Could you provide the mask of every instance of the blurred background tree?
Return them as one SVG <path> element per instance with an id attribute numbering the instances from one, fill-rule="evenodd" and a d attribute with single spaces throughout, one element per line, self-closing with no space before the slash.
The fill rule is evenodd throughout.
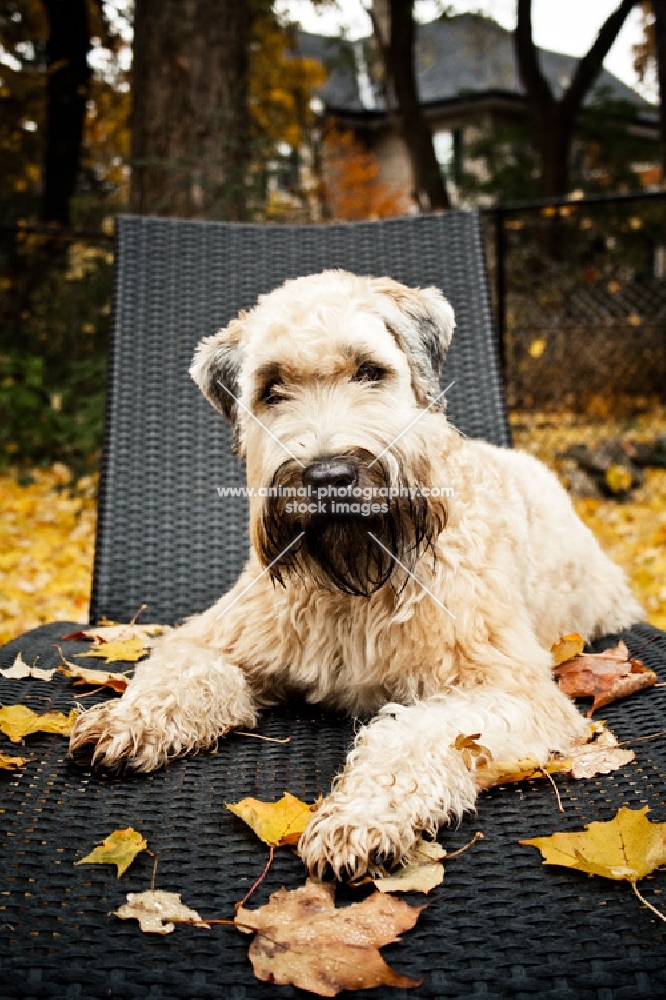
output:
<path id="1" fill-rule="evenodd" d="M 560 97 L 556 97 L 550 84 L 541 67 L 532 35 L 532 0 L 518 0 L 518 16 L 515 36 L 517 60 L 522 81 L 527 94 L 537 138 L 539 158 L 540 194 L 544 197 L 563 195 L 571 190 L 570 177 L 571 151 L 575 126 L 585 99 L 598 77 L 604 60 L 636 0 L 623 0 L 601 27 L 593 46 L 578 63 L 572 78 L 564 87 Z"/>
<path id="2" fill-rule="evenodd" d="M 577 188 L 589 192 L 636 188 L 642 179 L 635 166 L 649 163 L 649 143 L 633 129 L 637 106 L 595 86 L 604 57 L 633 3 L 620 0 L 585 57 L 567 62 L 572 76 L 562 92 L 531 37 L 531 0 L 516 0 L 518 27 L 515 37 L 486 16 L 454 14 L 446 5 L 430 25 L 416 24 L 415 0 L 365 0 L 375 36 L 356 41 L 307 35 L 266 0 L 0 0 L 0 351 L 0 462 L 29 466 L 56 458 L 82 471 L 95 465 L 101 439 L 110 303 L 112 215 L 123 210 L 206 218 L 301 222 L 379 217 L 423 209 L 510 201 Z M 658 70 L 665 0 L 643 3 L 645 40 L 635 57 L 645 73 Z M 505 86 L 517 113 L 493 117 L 477 109 L 494 85 Z M 500 48 L 512 65 L 481 83 Z M 461 124 L 440 118 L 455 100 Z M 522 66 L 527 95 L 520 93 L 515 60 Z M 335 6 L 331 0 L 313 0 L 320 8 Z"/>

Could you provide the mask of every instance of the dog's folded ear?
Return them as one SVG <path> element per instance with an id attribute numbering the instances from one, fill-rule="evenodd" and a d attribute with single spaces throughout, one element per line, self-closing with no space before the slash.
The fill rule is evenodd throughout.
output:
<path id="1" fill-rule="evenodd" d="M 436 398 L 441 391 L 439 379 L 455 327 L 454 310 L 439 289 L 432 287 L 421 289 L 409 288 L 389 278 L 376 278 L 370 282 L 377 293 L 379 310 L 388 328 L 409 360 L 412 373 L 412 385 L 418 402 L 427 404 Z M 443 401 L 440 408 L 445 408 Z"/>
<path id="2" fill-rule="evenodd" d="M 238 382 L 242 361 L 241 341 L 245 327 L 245 313 L 241 312 L 238 318 L 231 321 L 227 327 L 208 337 L 203 338 L 197 346 L 189 373 L 209 402 L 231 423 L 233 432 L 232 450 L 236 455 L 241 453 L 240 425 L 237 399 L 239 395 L 239 386 Z"/>

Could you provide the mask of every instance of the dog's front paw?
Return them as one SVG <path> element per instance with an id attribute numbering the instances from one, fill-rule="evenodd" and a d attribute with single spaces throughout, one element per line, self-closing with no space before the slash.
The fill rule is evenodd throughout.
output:
<path id="1" fill-rule="evenodd" d="M 398 861 L 409 852 L 417 838 L 417 834 L 408 821 L 401 822 L 399 815 L 374 815 L 371 808 L 360 803 L 337 802 L 335 793 L 323 802 L 304 832 L 299 842 L 298 851 L 307 868 L 321 879 L 327 867 L 331 868 L 337 878 L 359 877 L 375 864 Z"/>
<path id="2" fill-rule="evenodd" d="M 135 706 L 124 704 L 122 700 L 114 703 L 104 703 L 82 713 L 76 721 L 70 736 L 70 755 L 79 762 L 110 769 L 116 769 L 127 766 L 139 771 L 150 771 L 165 764 L 168 759 L 185 751 L 169 736 L 167 720 L 153 717 L 149 718 Z"/>

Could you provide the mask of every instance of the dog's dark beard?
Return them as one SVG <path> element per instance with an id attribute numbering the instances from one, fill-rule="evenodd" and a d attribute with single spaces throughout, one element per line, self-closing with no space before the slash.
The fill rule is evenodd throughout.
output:
<path id="1" fill-rule="evenodd" d="M 428 549 L 434 551 L 433 544 L 445 525 L 446 516 L 443 507 L 430 505 L 426 498 L 409 490 L 411 484 L 401 475 L 399 482 L 411 494 L 392 498 L 374 497 L 372 501 L 388 505 L 388 512 L 368 516 L 340 513 L 321 515 L 285 512 L 290 500 L 279 497 L 268 497 L 264 508 L 259 555 L 265 566 L 275 562 L 270 571 L 272 577 L 284 586 L 289 576 L 309 578 L 319 585 L 352 595 L 368 597 L 389 583 L 398 592 L 405 586 L 419 559 Z M 364 485 L 389 486 L 387 471 L 378 463 L 364 473 Z M 274 477 L 274 486 L 294 485 L 300 471 L 286 462 Z M 302 531 L 302 539 L 289 547 Z"/>

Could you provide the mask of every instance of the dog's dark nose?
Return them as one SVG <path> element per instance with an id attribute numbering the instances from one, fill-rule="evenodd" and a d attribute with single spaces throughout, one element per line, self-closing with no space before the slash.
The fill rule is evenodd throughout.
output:
<path id="1" fill-rule="evenodd" d="M 344 458 L 328 457 L 322 457 L 302 471 L 302 479 L 304 486 L 309 487 L 314 491 L 325 488 L 331 488 L 338 490 L 353 488 L 358 483 L 358 471 L 354 463 Z"/>

